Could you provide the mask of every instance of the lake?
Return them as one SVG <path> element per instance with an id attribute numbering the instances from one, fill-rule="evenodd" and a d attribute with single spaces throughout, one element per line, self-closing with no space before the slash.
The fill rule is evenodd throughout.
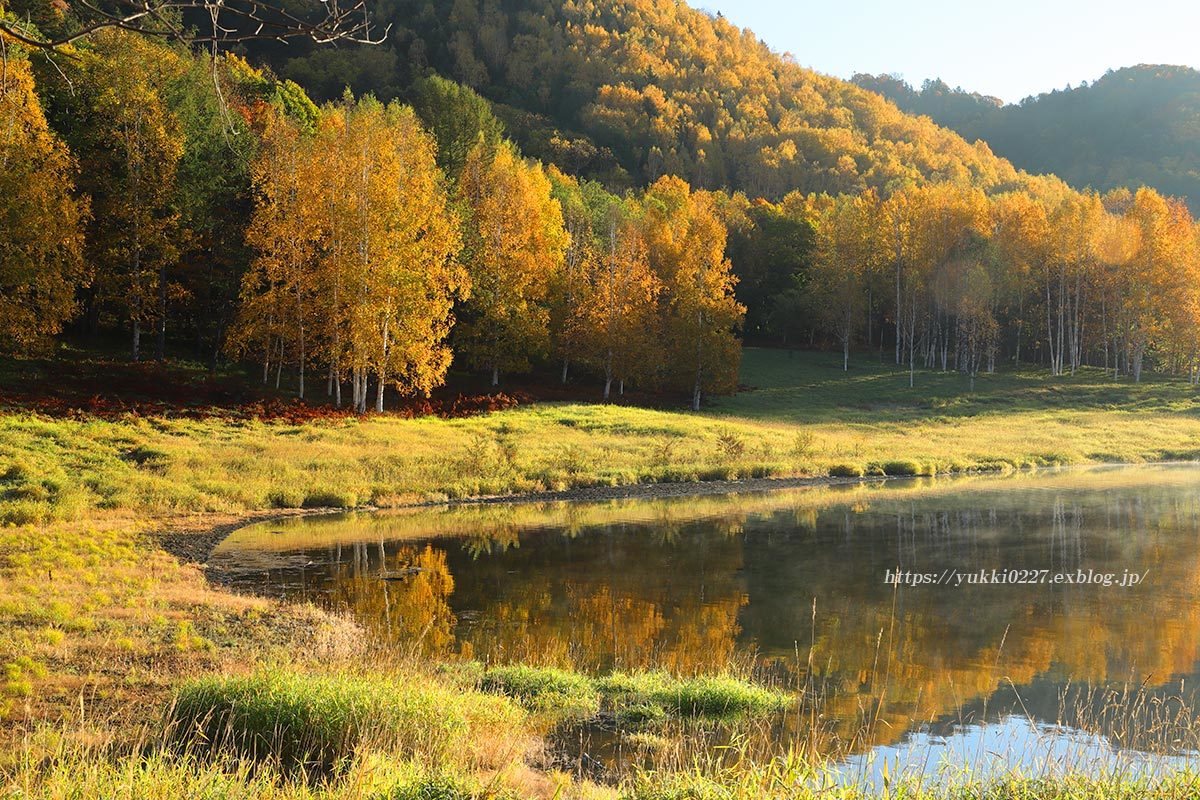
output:
<path id="1" fill-rule="evenodd" d="M 1200 466 L 1158 465 L 900 481 L 734 495 L 599 503 L 497 504 L 300 518 L 244 527 L 219 546 L 210 561 L 213 574 L 239 589 L 348 611 L 368 629 L 383 650 L 447 660 L 520 661 L 592 671 L 659 669 L 688 674 L 736 670 L 799 692 L 797 709 L 763 735 L 778 746 L 809 746 L 835 759 L 845 780 L 879 782 L 886 775 L 1044 773 L 1067 769 L 1154 771 L 1191 763 L 1199 740 L 1192 696 L 1200 668 Z M 624 747 L 618 732 L 588 731 L 565 737 L 600 763 L 620 763 Z"/>

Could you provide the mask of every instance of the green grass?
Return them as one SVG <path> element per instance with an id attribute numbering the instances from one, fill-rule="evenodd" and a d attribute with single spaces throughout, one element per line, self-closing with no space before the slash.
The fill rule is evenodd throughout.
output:
<path id="1" fill-rule="evenodd" d="M 794 759 L 781 759 L 766 765 L 721 770 L 713 774 L 701 769 L 664 773 L 645 773 L 626 787 L 621 796 L 626 800 L 863 800 L 870 798 L 885 800 L 1193 800 L 1200 791 L 1200 775 L 1180 774 L 1161 780 L 1127 777 L 1092 778 L 1077 776 L 1054 778 L 1029 778 L 1014 776 L 987 782 L 964 781 L 943 786 L 926 784 L 897 782 L 873 792 L 857 788 L 832 785 L 828 774 L 820 768 L 809 767 Z"/>
<path id="2" fill-rule="evenodd" d="M 13 780 L 0 775 L 0 797 L 4 800 L 38 800 L 148 798 L 159 800 L 330 800 L 347 797 L 362 800 L 448 800 L 528 798 L 570 800 L 864 800 L 871 797 L 889 800 L 1192 800 L 1200 790 L 1200 776 L 1188 772 L 1157 781 L 1128 777 L 1043 779 L 1012 777 L 988 783 L 965 782 L 942 788 L 899 783 L 873 794 L 855 788 L 831 786 L 829 773 L 792 756 L 763 765 L 744 765 L 712 771 L 700 767 L 668 772 L 645 772 L 617 786 L 606 787 L 557 775 L 546 783 L 514 786 L 483 780 L 450 770 L 432 770 L 414 762 L 379 757 L 363 759 L 345 775 L 318 780 L 298 780 L 247 762 L 216 763 L 160 752 L 111 758 L 89 749 L 27 764 Z"/>
<path id="3" fill-rule="evenodd" d="M 490 787 L 464 774 L 446 770 L 431 770 L 415 762 L 379 758 L 366 759 L 344 775 L 322 780 L 299 779 L 274 772 L 251 762 L 214 762 L 160 752 L 144 756 L 109 758 L 87 750 L 38 763 L 26 764 L 16 780 L 6 784 L 0 778 L 0 798 L 7 800 L 37 800 L 151 798 L 158 800 L 327 800 L 358 798 L 365 800 L 466 800 L 485 797 L 504 798 L 517 796 L 501 787 Z"/>
<path id="4" fill-rule="evenodd" d="M 1095 368 L 1057 379 L 1030 368 L 978 377 L 973 392 L 964 376 L 918 371 L 916 389 L 908 389 L 906 372 L 862 358 L 845 374 L 829 355 L 747 349 L 742 380 L 753 389 L 718 399 L 701 414 L 580 403 L 538 404 L 468 419 L 401 419 L 389 416 L 330 420 L 299 425 L 220 419 L 53 419 L 16 410 L 0 414 L 0 522 L 20 524 L 82 518 L 109 509 L 161 515 L 300 507 L 398 506 L 411 502 L 604 485 L 795 475 L 921 474 L 1100 462 L 1190 459 L 1200 456 L 1200 415 L 1196 392 L 1184 379 L 1152 377 L 1141 384 L 1118 382 Z"/>
<path id="5" fill-rule="evenodd" d="M 180 746 L 189 754 L 229 757 L 255 762 L 268 762 L 285 772 L 325 773 L 346 770 L 365 751 L 377 751 L 441 769 L 449 765 L 461 766 L 491 731 L 520 731 L 524 713 L 511 702 L 486 694 L 453 690 L 414 676 L 391 678 L 368 674 L 314 675 L 274 669 L 245 677 L 204 677 L 183 683 L 173 704 L 169 726 Z"/>
<path id="6" fill-rule="evenodd" d="M 459 678 L 483 691 L 500 694 L 514 699 L 530 710 L 550 717 L 556 722 L 595 722 L 602 713 L 627 728 L 633 729 L 670 719 L 715 721 L 769 716 L 785 710 L 794 699 L 786 693 L 763 687 L 733 676 L 723 675 L 680 677 L 661 672 L 616 673 L 595 677 L 560 669 L 517 664 L 480 669 L 456 667 Z"/>
<path id="7" fill-rule="evenodd" d="M 558 669 L 533 667 L 519 664 L 493 667 L 483 672 L 478 685 L 482 691 L 500 694 L 514 699 L 530 710 L 539 713 L 550 714 L 560 721 L 588 719 L 599 712 L 599 696 L 591 680 L 581 674 Z"/>
<path id="8" fill-rule="evenodd" d="M 652 716 L 700 717 L 712 719 L 724 719 L 749 716 L 764 716 L 783 711 L 793 700 L 785 693 L 762 687 L 734 677 L 720 675 L 679 678 L 660 672 L 615 673 L 598 680 L 597 685 L 600 692 L 617 711 L 632 709 L 634 713 L 648 713 Z"/>

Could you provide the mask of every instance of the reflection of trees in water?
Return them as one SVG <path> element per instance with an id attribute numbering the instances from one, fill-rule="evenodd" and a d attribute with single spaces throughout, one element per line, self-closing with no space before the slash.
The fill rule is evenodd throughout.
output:
<path id="1" fill-rule="evenodd" d="M 493 509 L 467 537 L 331 547 L 326 553 L 337 564 L 323 580 L 309 576 L 309 589 L 354 612 L 396 648 L 443 657 L 463 653 L 490 660 L 516 660 L 593 669 L 660 667 L 679 672 L 717 671 L 752 651 L 760 655 L 760 669 L 785 685 L 805 688 L 826 722 L 827 747 L 835 741 L 855 747 L 895 741 L 915 722 L 977 721 L 1019 704 L 1008 686 L 1041 688 L 1020 700 L 1035 717 L 1056 722 L 1068 710 L 1049 688 L 1071 682 L 1093 687 L 1126 680 L 1173 692 L 1179 676 L 1196 674 L 1200 651 L 1198 491 L 1177 483 L 1096 490 L 1043 488 L 939 495 L 934 500 L 877 490 L 848 493 L 844 502 L 806 506 L 800 494 L 785 508 L 766 507 L 760 498 L 730 499 L 720 511 L 706 501 L 703 518 L 690 520 L 676 505 L 664 504 L 623 522 L 631 506 L 615 506 L 608 521 L 593 507 L 566 506 L 559 526 L 543 511 L 534 524 Z M 894 587 L 883 584 L 885 568 L 920 570 L 1013 568 L 1150 572 L 1141 587 L 1033 586 Z M 1087 730 L 1114 732 L 1118 716 L 1102 703 L 1104 714 L 1075 712 L 1072 718 Z M 399 582 L 378 579 L 412 566 L 421 568 Z"/>
<path id="2" fill-rule="evenodd" d="M 375 559 L 369 558 L 364 544 L 362 550 L 354 549 L 350 560 L 334 564 L 326 597 L 336 607 L 349 608 L 383 645 L 393 647 L 399 652 L 444 656 L 453 651 L 455 643 L 454 630 L 457 620 L 449 605 L 449 598 L 454 589 L 454 580 L 448 568 L 445 551 L 431 546 L 402 545 L 398 547 L 377 543 Z"/>
<path id="3" fill-rule="evenodd" d="M 681 673 L 718 672 L 736 656 L 739 611 L 747 601 L 740 579 L 740 549 L 736 523 L 711 521 L 698 531 L 682 525 L 617 525 L 530 534 L 536 540 L 522 548 L 516 529 L 498 524 L 465 539 L 423 543 L 363 543 L 333 546 L 328 554 L 333 564 L 324 580 L 307 589 L 334 606 L 348 609 L 381 640 L 398 652 L 444 657 L 460 654 L 496 661 L 520 661 L 590 670 L 662 668 Z M 470 576 L 456 590 L 454 574 Z M 687 544 L 673 546 L 683 536 Z"/>
<path id="4" fill-rule="evenodd" d="M 457 608 L 472 608 L 472 619 L 460 628 L 460 635 L 471 642 L 475 653 L 483 658 L 569 666 L 585 670 L 663 668 L 679 672 L 719 671 L 734 657 L 739 630 L 738 611 L 747 602 L 740 574 L 741 544 L 728 525 L 685 526 L 644 524 L 608 525 L 567 533 L 539 533 L 520 548 L 508 550 L 498 557 L 451 564 L 457 574 L 471 573 L 454 599 Z M 672 546 L 683 537 L 687 545 Z"/>
<path id="5" fill-rule="evenodd" d="M 1113 732 L 1118 721 L 1158 714 L 1157 723 L 1141 730 L 1176 730 L 1194 717 L 1166 711 L 1163 698 L 1136 707 L 1137 695 L 1129 695 L 1123 711 L 1116 703 L 1121 694 L 1100 693 L 1082 710 L 1063 707 L 1071 698 L 1042 695 L 1018 699 L 1002 687 L 1030 685 L 1039 678 L 1097 688 L 1119 680 L 1178 689 L 1178 675 L 1194 675 L 1200 654 L 1200 617 L 1196 602 L 1200 563 L 1196 549 L 1197 507 L 1194 496 L 1150 491 L 1083 498 L 1051 496 L 1037 504 L 923 511 L 915 504 L 853 513 L 845 509 L 823 514 L 808 537 L 778 537 L 770 523 L 747 526 L 746 555 L 750 599 L 742 621 L 783 680 L 807 686 L 825 718 L 827 742 L 858 748 L 897 740 L 916 721 L 978 722 L 984 712 L 1025 711 L 1050 722 L 1068 715 L 1085 730 Z M 884 569 L 897 567 L 921 571 L 1013 567 L 1122 573 L 1124 569 L 1151 570 L 1146 584 L 1137 587 L 1053 586 L 894 587 L 883 584 Z M 818 605 L 815 627 L 811 619 L 813 597 Z M 801 650 L 800 664 L 788 654 Z"/>

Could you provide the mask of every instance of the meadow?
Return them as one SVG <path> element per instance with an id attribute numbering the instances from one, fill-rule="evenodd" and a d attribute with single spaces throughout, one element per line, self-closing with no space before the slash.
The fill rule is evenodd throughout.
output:
<path id="1" fill-rule="evenodd" d="M 960 374 L 918 373 L 916 389 L 907 388 L 908 373 L 863 357 L 845 374 L 836 355 L 747 349 L 740 393 L 716 399 L 703 413 L 576 402 L 539 403 L 467 418 L 338 417 L 299 424 L 212 416 L 47 414 L 11 405 L 0 418 L 0 797 L 422 797 L 806 798 L 860 796 L 853 789 L 829 789 L 822 767 L 798 756 L 771 762 L 679 762 L 611 786 L 574 776 L 547 753 L 545 741 L 558 709 L 703 722 L 710 718 L 754 720 L 786 703 L 776 688 L 751 685 L 735 671 L 696 682 L 657 673 L 595 677 L 518 667 L 503 670 L 364 658 L 366 633 L 352 622 L 313 608 L 236 595 L 208 583 L 201 565 L 182 563 L 162 548 L 163 535 L 184 537 L 258 517 L 317 507 L 387 506 L 587 487 L 751 477 L 813 477 L 1013 470 L 1047 465 L 1186 459 L 1200 455 L 1200 427 L 1194 389 L 1184 379 L 1149 377 L 1135 385 L 1092 369 L 1054 380 L 1034 368 L 978 376 L 973 390 Z M 1181 776 L 1153 786 L 1127 778 L 1013 779 L 1004 785 L 889 789 L 891 797 L 1034 798 L 1193 796 L 1197 779 Z"/>
<path id="2" fill-rule="evenodd" d="M 863 359 L 843 374 L 838 358 L 826 354 L 747 349 L 742 374 L 743 392 L 715 400 L 703 413 L 579 402 L 545 402 L 460 419 L 341 416 L 302 424 L 213 416 L 194 418 L 130 415 L 122 417 L 46 416 L 10 407 L 0 417 L 0 523 L 33 524 L 126 513 L 155 516 L 206 513 L 240 514 L 268 509 L 386 507 L 477 497 L 635 484 L 759 477 L 901 475 L 1008 470 L 1051 465 L 1191 459 L 1200 455 L 1200 426 L 1195 389 L 1185 380 L 1148 378 L 1143 382 L 1116 381 L 1096 368 L 1053 380 L 1034 368 L 978 377 L 972 391 L 966 378 L 955 373 L 918 373 L 916 388 L 907 388 L 907 372 Z"/>

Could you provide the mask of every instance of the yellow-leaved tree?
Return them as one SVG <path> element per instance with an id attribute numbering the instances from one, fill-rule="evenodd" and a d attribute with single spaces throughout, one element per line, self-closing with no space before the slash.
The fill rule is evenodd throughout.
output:
<path id="1" fill-rule="evenodd" d="M 386 386 L 395 386 L 402 394 L 428 393 L 443 382 L 453 354 L 445 343 L 453 322 L 453 304 L 468 293 L 468 277 L 456 259 L 461 246 L 457 218 L 449 207 L 444 176 L 436 165 L 433 141 L 408 107 L 348 97 L 323 109 L 314 130 L 277 112 L 268 114 L 259 156 L 252 169 L 258 198 L 246 239 L 257 253 L 243 281 L 241 311 L 231 341 L 231 350 L 264 352 L 264 382 L 271 363 L 276 365 L 276 385 L 284 362 L 297 367 L 299 396 L 304 397 L 306 368 L 313 364 L 327 368 L 329 392 L 340 406 L 342 381 L 350 379 L 353 407 L 361 413 L 367 411 L 370 380 L 374 380 L 374 409 L 383 411 Z"/>
<path id="2" fill-rule="evenodd" d="M 634 204 L 628 201 L 615 201 L 600 209 L 597 221 L 598 247 L 582 304 L 588 344 L 587 350 L 589 363 L 604 374 L 604 400 L 610 399 L 613 380 L 617 381 L 622 394 L 626 380 L 653 374 L 645 368 L 651 360 L 661 331 L 657 302 L 664 289 L 659 276 L 652 270 L 645 240 L 639 227 Z"/>
<path id="3" fill-rule="evenodd" d="M 735 281 L 729 260 L 725 257 L 726 231 L 711 193 L 701 191 L 693 192 L 685 181 L 675 177 L 662 177 L 649 188 L 641 200 L 640 220 L 650 265 L 664 289 L 660 302 L 663 325 L 664 367 L 667 380 L 675 386 L 691 388 L 693 410 L 699 410 L 703 393 L 735 389 L 740 362 L 740 343 L 736 335 L 746 311 L 733 295 Z"/>
<path id="4" fill-rule="evenodd" d="M 869 189 L 857 195 L 844 195 L 825 205 L 816 221 L 816 255 L 809 280 L 809 298 L 814 317 L 833 330 L 842 346 L 844 371 L 848 370 L 851 342 L 863 322 L 867 287 L 870 277 L 880 271 L 889 259 L 888 239 L 878 220 L 882 218 L 882 204 L 875 191 Z"/>
<path id="5" fill-rule="evenodd" d="M 81 226 L 87 214 L 87 204 L 72 197 L 75 164 L 65 145 L 50 131 L 35 91 L 30 64 L 14 43 L 0 36 L 4 62 L 0 70 L 0 352 L 30 353 L 60 331 L 75 310 L 75 288 L 84 279 Z"/>
<path id="6" fill-rule="evenodd" d="M 317 151 L 313 137 L 294 121 L 280 113 L 268 113 L 259 155 L 251 169 L 256 195 L 255 209 L 246 232 L 246 240 L 256 254 L 242 280 L 242 305 L 229 347 L 234 353 L 256 349 L 263 354 L 263 381 L 267 380 L 271 364 L 277 369 L 275 383 L 278 388 L 284 363 L 292 363 L 298 371 L 298 397 L 304 398 L 306 369 L 313 352 L 314 333 L 320 311 L 315 302 L 318 259 L 326 231 L 324 193 L 329 187 L 321 181 L 324 155 Z"/>
<path id="7" fill-rule="evenodd" d="M 458 182 L 458 197 L 464 211 L 463 262 L 470 276 L 471 296 L 463 305 L 455 343 L 473 367 L 491 370 L 492 385 L 498 385 L 500 371 L 524 371 L 531 367 L 531 359 L 547 350 L 549 315 L 546 296 L 554 274 L 561 268 L 569 238 L 565 230 L 561 206 L 552 195 L 552 185 L 539 164 L 522 159 L 514 147 L 506 141 L 492 147 L 481 141 L 470 153 Z"/>
<path id="8" fill-rule="evenodd" d="M 443 382 L 453 356 L 446 340 L 452 326 L 454 301 L 469 294 L 466 271 L 455 261 L 461 246 L 457 220 L 448 208 L 443 175 L 436 165 L 434 140 L 423 131 L 411 109 L 393 103 L 386 106 L 369 97 L 354 103 L 348 98 L 338 106 L 326 109 L 317 147 L 326 174 L 325 185 L 337 189 L 328 202 L 325 254 L 320 270 L 325 307 L 332 317 L 329 361 L 338 382 L 344 369 L 349 368 L 356 409 L 366 411 L 368 374 L 375 376 L 375 410 L 383 411 L 385 386 L 393 385 L 403 394 L 428 393 Z"/>

